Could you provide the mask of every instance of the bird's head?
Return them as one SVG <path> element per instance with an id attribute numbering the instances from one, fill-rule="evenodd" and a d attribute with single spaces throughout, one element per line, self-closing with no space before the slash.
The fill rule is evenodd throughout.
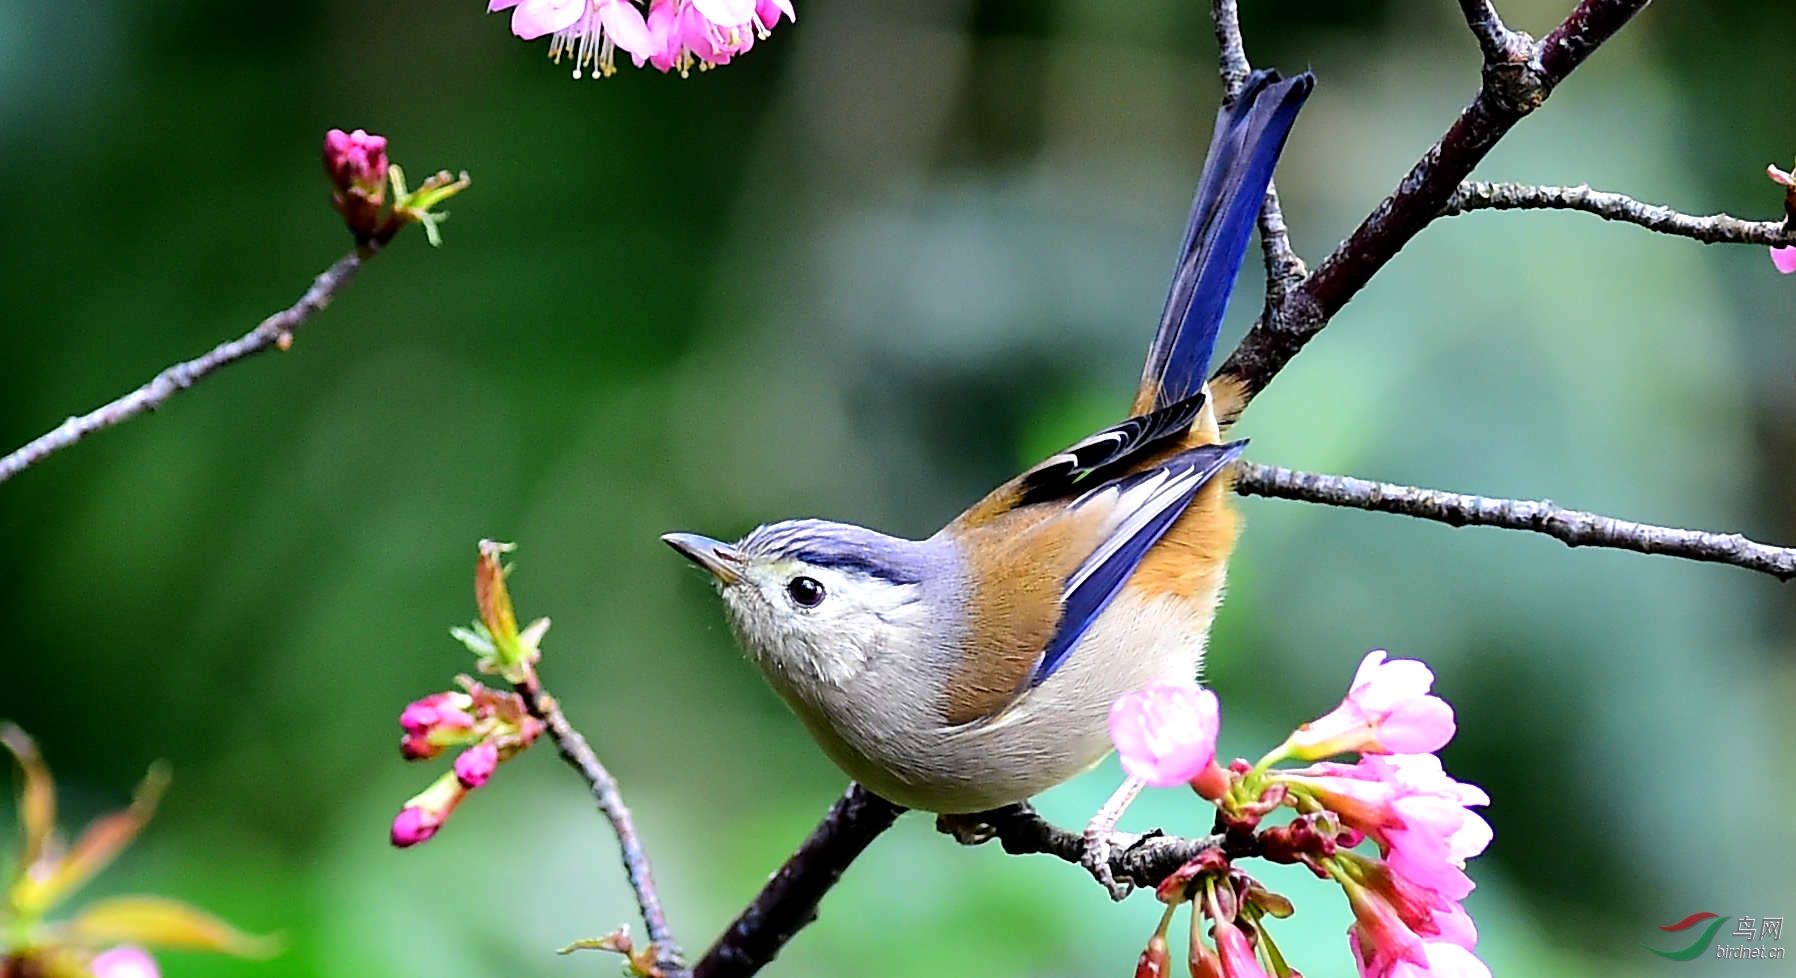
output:
<path id="1" fill-rule="evenodd" d="M 729 620 L 749 655 L 774 679 L 803 691 L 811 682 L 842 686 L 883 656 L 907 656 L 941 647 L 951 631 L 958 573 L 951 545 L 942 540 L 910 541 L 856 526 L 819 520 L 793 520 L 762 526 L 732 545 L 688 532 L 667 534 L 661 539 L 709 573 L 724 600 Z"/>

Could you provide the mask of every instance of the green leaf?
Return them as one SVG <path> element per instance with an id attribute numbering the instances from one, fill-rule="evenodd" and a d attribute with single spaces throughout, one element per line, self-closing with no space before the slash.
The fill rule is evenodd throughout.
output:
<path id="1" fill-rule="evenodd" d="M 280 952 L 280 942 L 272 936 L 248 935 L 204 911 L 178 900 L 154 896 L 122 896 L 99 901 L 87 907 L 66 925 L 72 936 L 83 943 L 95 945 L 130 943 L 170 949 L 213 951 L 251 958 L 268 958 Z"/>
<path id="2" fill-rule="evenodd" d="M 85 829 L 66 855 L 58 861 L 52 870 L 19 881 L 13 892 L 14 905 L 26 913 L 42 913 L 78 889 L 110 864 L 136 837 L 151 818 L 170 778 L 166 765 L 158 764 L 152 766 L 139 786 L 132 803 L 127 809 L 98 818 Z"/>
<path id="3" fill-rule="evenodd" d="M 0 725 L 0 740 L 17 760 L 23 776 L 19 794 L 19 804 L 22 844 L 17 883 L 23 883 L 29 873 L 48 850 L 55 825 L 55 799 L 53 778 L 33 740 L 18 726 L 8 723 Z"/>

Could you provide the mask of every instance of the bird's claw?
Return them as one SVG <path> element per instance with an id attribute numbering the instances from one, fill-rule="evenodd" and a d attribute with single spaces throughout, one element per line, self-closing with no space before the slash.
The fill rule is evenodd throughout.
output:
<path id="1" fill-rule="evenodd" d="M 938 814 L 936 822 L 937 831 L 951 836 L 962 846 L 973 846 L 982 844 L 997 836 L 997 829 L 976 814 L 972 815 L 960 815 Z"/>
<path id="2" fill-rule="evenodd" d="M 1131 893 L 1134 887 L 1133 883 L 1116 879 L 1111 864 L 1111 857 L 1115 850 L 1111 831 L 1099 825 L 1094 824 L 1086 829 L 1083 837 L 1084 847 L 1081 856 L 1081 864 L 1107 891 L 1114 901 L 1121 901 Z"/>

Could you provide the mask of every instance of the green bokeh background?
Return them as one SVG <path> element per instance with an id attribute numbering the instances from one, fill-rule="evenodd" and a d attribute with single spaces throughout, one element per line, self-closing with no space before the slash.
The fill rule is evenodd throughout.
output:
<path id="1" fill-rule="evenodd" d="M 475 540 L 514 539 L 521 613 L 554 617 L 544 676 L 626 785 L 682 938 L 702 950 L 844 784 L 732 645 L 704 582 L 655 539 L 671 528 L 734 535 L 765 519 L 813 513 L 923 535 L 1024 463 L 1119 416 L 1155 318 L 1218 94 L 1206 16 L 1194 0 L 815 0 L 735 66 L 683 80 L 637 71 L 577 83 L 474 3 L 343 0 L 312 4 L 92 2 L 0 7 L 0 363 L 0 442 L 14 446 L 287 305 L 345 246 L 315 158 L 326 127 L 379 130 L 414 176 L 445 166 L 474 174 L 439 250 L 408 233 L 282 354 L 257 359 L 0 487 L 2 715 L 35 733 L 58 771 L 71 823 L 119 805 L 151 759 L 169 759 L 176 783 L 147 837 L 90 892 L 168 892 L 287 939 L 288 952 L 267 964 L 169 954 L 169 976 L 559 976 L 615 973 L 615 961 L 548 952 L 635 918 L 610 839 L 575 779 L 544 749 L 507 766 L 427 847 L 399 853 L 385 843 L 388 818 L 436 772 L 398 759 L 396 712 L 469 665 L 445 629 L 469 618 Z M 1483 954 L 1502 976 L 1790 974 L 1788 962 L 1658 960 L 1659 925 L 1692 914 L 1796 916 L 1793 591 L 1743 571 L 1276 501 L 1252 500 L 1209 670 L 1226 703 L 1225 750 L 1247 754 L 1330 706 L 1367 648 L 1425 658 L 1461 717 L 1449 768 L 1491 791 L 1495 845 L 1474 867 Z M 1278 380 L 1240 425 L 1259 460 L 1796 540 L 1796 291 L 1755 248 L 1710 248 L 1570 214 L 1475 214 L 1427 229 Z M 1733 1 L 1655 4 L 1493 153 L 1480 177 L 1609 187 L 1695 212 L 1777 213 L 1762 167 L 1796 151 L 1786 10 Z M 771 972 L 786 975 L 1126 975 L 1159 907 L 1143 896 L 1114 907 L 1073 867 L 954 846 L 913 815 L 875 845 Z M 1476 85 L 1476 49 L 1447 1 L 1249 3 L 1244 13 L 1253 58 L 1321 77 L 1279 174 L 1296 246 L 1314 260 L 1341 239 L 1451 120 Z M 1300 874 L 1268 873 L 1301 908 L 1274 933 L 1310 978 L 1349 975 L 1343 902 Z M 1114 763 L 1040 800 L 1058 822 L 1080 824 L 1116 782 Z M 1149 796 L 1125 824 L 1203 830 L 1195 801 L 1172 792 Z M 1567 0 L 1510 0 L 1511 23 L 1544 33 Z"/>

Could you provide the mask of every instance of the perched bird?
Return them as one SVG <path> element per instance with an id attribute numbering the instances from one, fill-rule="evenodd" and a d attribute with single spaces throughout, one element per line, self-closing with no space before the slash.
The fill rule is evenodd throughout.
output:
<path id="1" fill-rule="evenodd" d="M 1220 323 L 1281 148 L 1314 79 L 1261 70 L 1252 76 L 1236 101 L 1220 111 L 1168 298 L 1129 419 L 1074 444 L 998 488 L 926 540 L 901 539 L 855 525 L 806 518 L 764 525 L 733 544 L 683 532 L 662 539 L 711 574 L 739 642 L 833 761 L 852 778 L 893 803 L 943 814 L 976 813 L 1024 800 L 1091 768 L 1110 752 L 1106 716 L 1113 700 L 1158 678 L 1190 682 L 1199 671 L 1238 527 L 1222 476 L 1245 443 L 1223 443 L 1219 426 L 1240 408 L 1240 387 L 1227 378 L 1205 384 Z"/>

